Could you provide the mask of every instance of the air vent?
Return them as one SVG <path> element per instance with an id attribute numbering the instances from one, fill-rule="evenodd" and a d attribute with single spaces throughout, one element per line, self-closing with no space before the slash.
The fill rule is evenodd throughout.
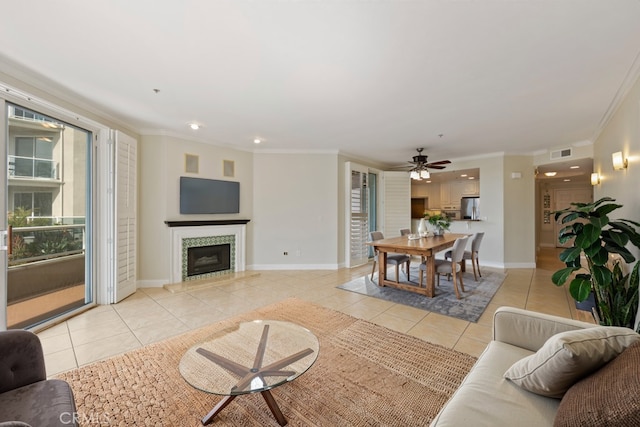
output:
<path id="1" fill-rule="evenodd" d="M 567 148 L 565 149 L 558 150 L 550 152 L 550 159 L 552 160 L 564 158 L 572 157 L 572 150 L 571 148 Z"/>

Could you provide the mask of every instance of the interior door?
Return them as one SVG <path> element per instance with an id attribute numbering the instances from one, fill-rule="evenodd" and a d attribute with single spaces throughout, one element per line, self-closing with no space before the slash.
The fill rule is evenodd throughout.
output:
<path id="1" fill-rule="evenodd" d="M 570 207 L 570 203 L 589 203 L 593 201 L 593 191 L 590 186 L 583 188 L 561 189 L 554 190 L 555 210 L 561 210 Z M 560 244 L 557 237 L 561 229 L 570 224 L 561 224 L 561 218 L 555 223 L 554 228 L 556 247 L 562 248 L 572 246 L 572 239 L 562 244 Z"/>

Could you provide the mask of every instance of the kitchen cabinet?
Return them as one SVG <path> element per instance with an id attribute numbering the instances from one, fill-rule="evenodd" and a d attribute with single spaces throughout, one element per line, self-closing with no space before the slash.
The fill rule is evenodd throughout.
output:
<path id="1" fill-rule="evenodd" d="M 440 183 L 440 199 L 441 209 L 450 210 L 455 210 L 460 209 L 460 201 L 462 197 L 463 191 L 463 186 L 464 182 L 456 181 L 451 181 L 447 182 Z"/>
<path id="2" fill-rule="evenodd" d="M 450 195 L 451 201 L 450 199 L 450 204 L 451 208 L 456 210 L 460 209 L 462 195 L 465 182 L 456 181 L 451 182 Z"/>
<path id="3" fill-rule="evenodd" d="M 425 183 L 423 184 L 416 184 L 412 185 L 411 194 L 412 198 L 427 198 L 429 208 L 440 208 L 440 188 L 438 184 L 434 183 Z"/>
<path id="4" fill-rule="evenodd" d="M 440 184 L 440 207 L 443 208 L 446 206 L 450 206 L 451 202 L 451 186 L 452 182 L 443 182 L 441 183 Z"/>
<path id="5" fill-rule="evenodd" d="M 440 184 L 440 207 L 443 209 L 451 209 L 455 210 L 460 209 L 460 202 L 462 197 L 467 196 L 479 196 L 479 182 L 476 180 L 463 180 L 461 181 L 454 181 L 444 182 Z"/>
<path id="6" fill-rule="evenodd" d="M 467 181 L 463 181 L 462 195 L 465 196 L 479 196 L 479 181 L 475 180 L 465 180 Z"/>

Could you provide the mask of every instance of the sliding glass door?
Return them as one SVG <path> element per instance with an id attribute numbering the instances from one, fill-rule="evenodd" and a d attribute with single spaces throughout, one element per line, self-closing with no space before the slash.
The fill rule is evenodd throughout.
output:
<path id="1" fill-rule="evenodd" d="M 2 174 L 1 183 L 5 196 L 2 204 L 7 215 L 2 217 L 1 229 L 7 232 L 3 242 L 7 253 L 0 277 L 0 289 L 5 291 L 7 301 L 3 301 L 7 328 L 28 328 L 50 320 L 58 316 L 93 302 L 91 256 L 91 198 L 92 133 L 23 106 L 4 102 L 4 137 L 0 139 L 0 147 L 5 154 L 6 172 Z"/>

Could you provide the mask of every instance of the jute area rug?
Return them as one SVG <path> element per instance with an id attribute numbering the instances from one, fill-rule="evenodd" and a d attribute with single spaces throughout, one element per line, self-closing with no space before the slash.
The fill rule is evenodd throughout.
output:
<path id="1" fill-rule="evenodd" d="M 463 281 L 466 292 L 461 292 L 461 299 L 457 299 L 453 286 L 453 282 L 442 276 L 440 280 L 440 286 L 435 287 L 435 296 L 432 298 L 413 292 L 386 286 L 382 287 L 378 286 L 378 273 L 374 273 L 372 281 L 369 274 L 336 287 L 338 288 L 389 301 L 457 318 L 471 322 L 477 322 L 506 277 L 504 273 L 482 269 L 482 276 L 475 280 L 469 265 L 468 270 L 463 275 Z M 410 281 L 400 269 L 400 282 L 419 287 L 419 271 L 417 266 L 412 265 L 410 271 Z M 395 268 L 389 268 L 387 273 L 389 280 L 395 280 Z"/>
<path id="2" fill-rule="evenodd" d="M 58 375 L 72 385 L 81 420 L 113 426 L 201 426 L 200 421 L 223 397 L 198 391 L 186 383 L 179 373 L 178 366 L 182 355 L 192 346 L 221 330 L 239 322 L 260 319 L 291 321 L 309 329 L 319 338 L 320 346 L 318 359 L 311 369 L 292 382 L 273 389 L 272 393 L 290 426 L 426 426 L 457 388 L 475 361 L 474 357 L 363 321 L 348 315 L 293 298 L 274 304 L 99 362 Z M 278 426 L 260 393 L 239 396 L 214 419 L 212 426 Z"/>

